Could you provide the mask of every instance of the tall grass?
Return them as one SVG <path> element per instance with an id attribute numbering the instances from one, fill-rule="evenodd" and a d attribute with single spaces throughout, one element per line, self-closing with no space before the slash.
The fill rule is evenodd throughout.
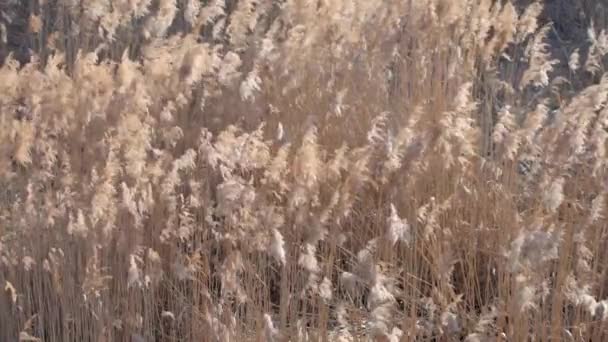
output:
<path id="1" fill-rule="evenodd" d="M 0 192 L 0 341 L 602 341 L 608 339 L 608 248 L 605 201 L 607 191 L 608 77 L 605 73 L 608 35 L 601 24 L 587 25 L 585 42 L 563 42 L 561 28 L 547 22 L 543 2 L 516 3 L 486 0 L 342 1 L 200 0 L 42 0 L 2 3 L 0 25 Z"/>

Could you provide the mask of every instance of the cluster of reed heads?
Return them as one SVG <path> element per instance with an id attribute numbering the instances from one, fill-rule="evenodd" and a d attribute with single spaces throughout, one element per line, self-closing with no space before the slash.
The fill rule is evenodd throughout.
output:
<path id="1" fill-rule="evenodd" d="M 606 223 L 608 110 L 608 32 L 590 23 L 579 49 L 560 41 L 552 23 L 541 19 L 543 4 L 485 0 L 112 0 L 31 0 L 0 3 L 0 178 L 0 341 L 602 341 L 608 339 L 608 227 Z"/>

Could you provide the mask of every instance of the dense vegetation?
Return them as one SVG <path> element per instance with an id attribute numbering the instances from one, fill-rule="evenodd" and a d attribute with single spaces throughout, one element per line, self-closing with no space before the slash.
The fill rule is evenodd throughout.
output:
<path id="1" fill-rule="evenodd" d="M 608 227 L 606 223 L 608 110 L 608 36 L 605 9 L 599 1 L 371 0 L 2 0 L 0 10 L 0 341 L 603 341 L 608 339 Z"/>

